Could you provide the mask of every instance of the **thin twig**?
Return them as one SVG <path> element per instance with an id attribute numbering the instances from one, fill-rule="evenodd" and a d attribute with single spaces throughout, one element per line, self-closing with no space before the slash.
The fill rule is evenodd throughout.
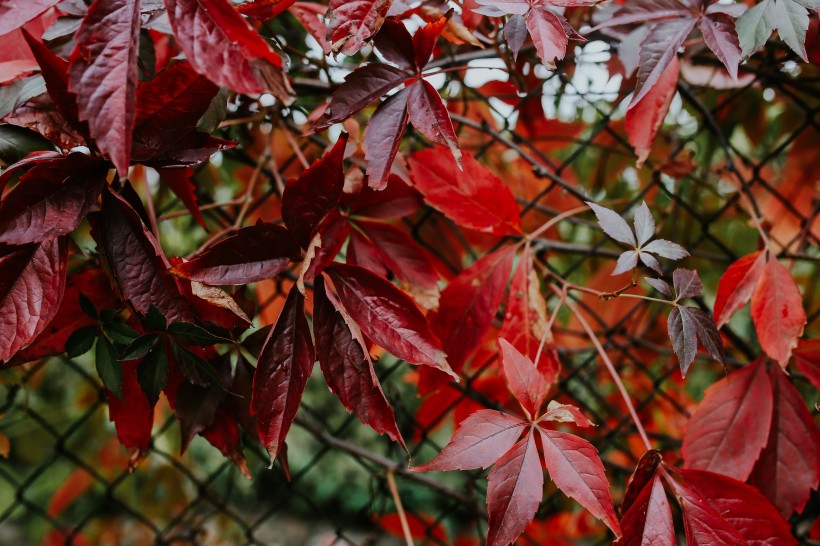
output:
<path id="1" fill-rule="evenodd" d="M 398 491 L 393 474 L 393 470 L 387 470 L 387 480 L 388 486 L 395 504 L 404 535 L 407 546 L 414 546 L 412 535 Z"/>

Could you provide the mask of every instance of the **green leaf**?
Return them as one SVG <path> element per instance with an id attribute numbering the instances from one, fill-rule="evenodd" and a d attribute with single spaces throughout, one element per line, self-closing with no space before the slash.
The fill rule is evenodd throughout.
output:
<path id="1" fill-rule="evenodd" d="M 78 329 L 72 333 L 66 341 L 65 348 L 68 358 L 75 358 L 88 352 L 93 346 L 99 328 L 95 325 L 90 325 Z"/>
<path id="2" fill-rule="evenodd" d="M 209 346 L 218 343 L 229 343 L 232 341 L 212 334 L 206 330 L 192 323 L 186 322 L 174 322 L 168 328 L 168 333 L 175 337 L 179 341 L 190 344 L 200 346 Z"/>
<path id="3" fill-rule="evenodd" d="M 95 320 L 99 320 L 99 317 L 95 307 L 92 301 L 83 294 L 79 292 L 79 301 L 81 309 L 86 315 Z"/>
<path id="4" fill-rule="evenodd" d="M 157 308 L 152 303 L 145 317 L 145 321 L 146 325 L 155 330 L 164 332 L 167 328 L 167 320 Z"/>
<path id="5" fill-rule="evenodd" d="M 186 378 L 193 383 L 201 386 L 216 385 L 224 388 L 221 380 L 214 369 L 212 365 L 193 352 L 181 345 L 173 342 L 173 351 L 177 366 Z"/>
<path id="6" fill-rule="evenodd" d="M 34 151 L 41 150 L 53 150 L 54 148 L 52 144 L 37 133 L 28 129 L 6 124 L 0 125 L 0 159 L 7 164 L 12 164 Z"/>
<path id="7" fill-rule="evenodd" d="M 160 338 L 159 334 L 148 334 L 137 338 L 128 345 L 121 355 L 120 360 L 126 361 L 139 359 L 149 354 L 156 345 Z"/>
<path id="8" fill-rule="evenodd" d="M 773 4 L 772 0 L 765 0 L 747 11 L 736 21 L 736 28 L 739 40 L 744 57 L 749 57 L 761 48 L 766 42 L 774 30 L 774 21 Z"/>
<path id="9" fill-rule="evenodd" d="M 139 333 L 123 322 L 118 317 L 114 317 L 117 319 L 110 322 L 104 322 L 103 327 L 104 330 L 114 342 L 127 345 L 131 343 L 135 339 L 139 337 Z M 100 314 L 104 316 L 104 312 Z"/>
<path id="10" fill-rule="evenodd" d="M 111 343 L 105 335 L 98 336 L 95 354 L 97 372 L 107 390 L 115 394 L 118 398 L 122 399 L 123 370 L 120 364 L 116 357 L 116 353 Z"/>
<path id="11" fill-rule="evenodd" d="M 153 406 L 157 401 L 160 393 L 165 387 L 168 377 L 168 363 L 167 356 L 162 345 L 156 345 L 145 357 L 139 365 L 137 372 L 137 379 L 144 393 Z"/>
<path id="12" fill-rule="evenodd" d="M 780 37 L 787 45 L 805 61 L 807 61 L 807 54 L 805 48 L 805 43 L 806 35 L 809 24 L 809 14 L 805 7 L 792 0 L 776 0 L 774 8 L 774 21 Z"/>

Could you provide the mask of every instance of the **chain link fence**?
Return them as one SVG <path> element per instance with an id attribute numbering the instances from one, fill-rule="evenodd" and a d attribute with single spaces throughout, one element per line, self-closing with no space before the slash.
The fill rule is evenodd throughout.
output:
<path id="1" fill-rule="evenodd" d="M 403 544 L 397 501 L 408 517 L 415 544 L 481 544 L 486 533 L 485 472 L 418 474 L 408 471 L 408 453 L 364 427 L 328 393 L 320 378 L 312 377 L 289 440 L 290 480 L 278 465 L 271 469 L 265 449 L 246 440 L 245 448 L 251 479 L 199 437 L 179 456 L 179 433 L 171 410 L 160 402 L 149 452 L 133 472 L 109 422 L 105 396 L 90 360 L 55 358 L 0 373 L 0 432 L 10 440 L 10 454 L 0 461 L 0 544 L 233 545 Z M 684 265 L 699 271 L 707 291 L 698 304 L 709 312 L 718 278 L 734 259 L 757 248 L 758 236 L 749 223 L 749 209 L 760 216 L 803 290 L 808 321 L 806 337 L 820 335 L 818 180 L 814 153 L 820 140 L 820 71 L 794 62 L 785 49 L 773 48 L 742 66 L 740 85 L 718 90 L 726 82 L 711 64 L 690 58 L 666 123 L 645 166 L 638 170 L 624 130 L 625 95 L 604 41 L 590 41 L 553 73 L 538 66 L 533 52 L 524 50 L 509 84 L 501 68 L 512 61 L 492 50 L 466 53 L 446 44 L 434 64 L 441 68 L 469 65 L 469 69 L 448 71 L 434 82 L 446 98 L 463 147 L 488 164 L 517 195 L 527 230 L 591 199 L 606 199 L 621 211 L 645 200 L 653 204 L 661 236 L 684 245 L 693 254 Z M 716 363 L 700 357 L 684 382 L 665 334 L 665 308 L 643 300 L 603 300 L 583 294 L 577 298 L 623 378 L 652 439 L 674 462 L 686 419 L 705 388 L 724 373 Z M 610 379 L 601 371 L 596 351 L 570 316 L 560 313 L 553 329 L 564 371 L 553 397 L 579 406 L 599 427 L 583 434 L 600 450 L 618 504 L 629 475 L 642 452 L 633 427 Z M 376 366 L 414 462 L 427 461 L 447 443 L 454 425 L 472 409 L 505 405 L 498 395 L 498 366 L 491 351 L 478 351 L 465 371 L 466 380 L 420 399 L 416 394 L 413 369 L 384 355 Z M 604 291 L 618 288 L 608 276 L 617 252 L 584 214 L 567 219 L 534 244 L 543 275 L 555 274 Z M 223 160 L 254 167 L 267 138 L 293 138 L 300 150 L 275 167 L 285 172 L 301 153 L 313 157 L 325 142 L 319 137 L 300 137 L 305 110 L 278 111 L 241 98 L 223 125 L 225 134 L 247 145 L 224 153 Z M 606 544 L 603 527 L 548 483 L 544 502 L 521 544 Z M 408 232 L 455 274 L 499 242 L 461 231 L 431 209 L 404 220 Z M 345 71 L 310 58 L 301 52 L 293 73 L 301 99 L 319 104 Z M 722 330 L 731 365 L 746 362 L 760 354 L 747 312 Z M 265 167 L 250 215 L 276 193 L 278 174 Z M 820 511 L 820 497 L 815 493 L 803 516 L 793 520 L 800 538 Z M 238 206 L 208 209 L 209 220 L 229 226 L 239 213 Z M 278 285 L 257 294 L 261 307 L 279 300 Z M 818 397 L 796 371 L 793 379 L 812 405 Z M 404 143 L 407 150 L 425 144 L 410 131 Z M 558 298 L 544 292 L 551 308 Z M 202 204 L 214 197 L 201 193 Z"/>

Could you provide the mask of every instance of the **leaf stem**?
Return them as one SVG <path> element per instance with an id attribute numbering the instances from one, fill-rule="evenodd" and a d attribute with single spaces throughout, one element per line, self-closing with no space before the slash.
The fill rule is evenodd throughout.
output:
<path id="1" fill-rule="evenodd" d="M 388 470 L 386 475 L 388 486 L 392 496 L 401 524 L 407 546 L 414 546 L 414 543 L 409 525 L 396 485 L 392 470 Z"/>

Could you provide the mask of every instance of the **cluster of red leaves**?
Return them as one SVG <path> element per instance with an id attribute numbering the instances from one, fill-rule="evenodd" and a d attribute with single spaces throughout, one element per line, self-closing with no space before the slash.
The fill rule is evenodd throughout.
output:
<path id="1" fill-rule="evenodd" d="M 776 27 L 765 14 L 773 11 L 781 38 L 804 58 L 809 1 L 767 0 L 743 15 L 744 24 L 735 26 L 736 6 L 698 0 L 642 0 L 624 4 L 612 13 L 595 8 L 597 0 L 480 0 L 460 3 L 459 13 L 430 2 L 418 7 L 388 0 L 330 1 L 329 5 L 281 0 L 255 0 L 236 7 L 226 0 L 95 0 L 88 6 L 66 6 L 56 0 L 0 1 L 0 32 L 13 41 L 11 57 L 2 59 L 0 81 L 7 83 L 39 70 L 46 92 L 22 100 L 3 121 L 38 131 L 53 149 L 30 153 L 0 174 L 0 360 L 6 368 L 64 352 L 73 358 L 92 350 L 120 442 L 134 451 L 132 466 L 148 451 L 157 402 L 162 394 L 180 422 L 183 450 L 199 434 L 245 471 L 240 428 L 286 466 L 286 441 L 316 360 L 331 392 L 366 425 L 406 447 L 370 356 L 382 350 L 418 366 L 419 391 L 433 401 L 452 400 L 449 383 L 495 357 L 498 333 L 502 369 L 484 380 L 493 397 L 505 403 L 511 391 L 525 418 L 462 404 L 455 412 L 467 413 L 446 449 L 416 471 L 488 468 L 489 544 L 509 545 L 530 527 L 542 499 L 545 468 L 554 484 L 608 526 L 621 544 L 676 544 L 667 489 L 679 500 L 688 544 L 794 544 L 784 517 L 802 511 L 820 479 L 820 436 L 805 403 L 779 368 L 760 359 L 713 386 L 691 419 L 683 444 L 684 470 L 665 464 L 654 450 L 644 455 L 629 484 L 618 521 L 601 460 L 588 440 L 554 428 L 556 422 L 592 426 L 576 407 L 545 400 L 561 372 L 536 259 L 513 192 L 492 170 L 461 149 L 447 106 L 429 78 L 440 73 L 430 64 L 441 37 L 455 44 L 482 45 L 475 30 L 486 16 L 496 41 L 501 37 L 516 61 L 529 37 L 541 62 L 552 70 L 566 56 L 569 40 L 584 41 L 575 27 L 594 12 L 598 30 L 619 42 L 618 55 L 626 77 L 636 76 L 624 126 L 641 162 L 646 159 L 677 90 L 681 49 L 695 30 L 735 80 L 743 54 L 750 55 Z M 193 168 L 236 143 L 214 137 L 213 111 L 226 107 L 220 86 L 244 95 L 272 94 L 284 107 L 295 101 L 284 54 L 255 30 L 251 20 L 266 21 L 289 11 L 326 52 L 353 56 L 371 42 L 380 58 L 355 68 L 311 117 L 314 134 L 346 120 L 378 101 L 362 138 L 366 174 L 344 165 L 357 148 L 345 132 L 325 155 L 283 185 L 280 217 L 233 230 L 188 258 L 167 258 L 157 238 L 154 214 L 127 180 L 131 166 L 152 167 L 204 228 L 191 180 Z M 768 248 L 733 263 L 720 281 L 714 312 L 718 329 L 751 298 L 752 317 L 762 349 L 784 369 L 791 358 L 815 385 L 820 384 L 816 341 L 799 342 L 806 319 L 799 290 L 788 271 Z M 706 311 L 679 303 L 702 294 L 697 272 L 678 268 L 670 280 L 646 279 L 672 306 L 667 329 L 684 374 L 695 359 L 700 343 L 714 359 L 724 361 L 721 337 Z M 453 276 L 396 221 L 415 213 L 423 202 L 465 231 L 494 239 L 495 248 Z M 655 222 L 646 204 L 635 212 L 634 229 L 614 211 L 592 204 L 604 233 L 630 248 L 619 257 L 616 273 L 634 270 L 640 262 L 663 275 L 658 258 L 681 259 L 688 253 L 673 242 L 655 239 Z M 248 334 L 255 309 L 241 288 L 288 272 L 296 279 L 274 324 Z M 539 99 L 516 100 L 523 132 L 544 132 Z M 56 14 L 77 24 L 48 34 L 70 37 L 71 49 L 58 56 L 44 33 Z M 87 219 L 98 253 L 90 257 L 72 249 L 69 237 Z M 399 151 L 409 123 L 434 146 L 401 157 Z M 139 43 L 147 38 L 159 52 L 146 78 Z M 426 21 L 412 36 L 403 21 L 413 15 Z M 513 94 L 518 90 L 511 82 L 495 82 Z M 505 311 L 496 333 L 493 324 L 500 309 Z M 538 80 L 531 69 L 522 81 Z"/>

